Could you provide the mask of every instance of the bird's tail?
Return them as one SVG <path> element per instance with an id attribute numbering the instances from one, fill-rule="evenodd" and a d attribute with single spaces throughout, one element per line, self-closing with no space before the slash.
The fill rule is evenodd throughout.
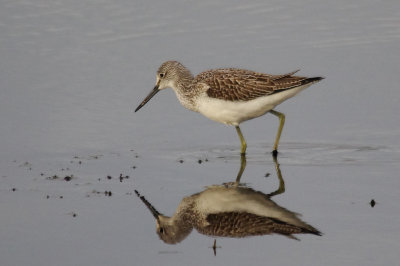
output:
<path id="1" fill-rule="evenodd" d="M 311 78 L 307 78 L 301 81 L 302 83 L 302 85 L 313 83 L 319 82 L 320 81 L 324 79 L 324 77 L 313 77 Z"/>

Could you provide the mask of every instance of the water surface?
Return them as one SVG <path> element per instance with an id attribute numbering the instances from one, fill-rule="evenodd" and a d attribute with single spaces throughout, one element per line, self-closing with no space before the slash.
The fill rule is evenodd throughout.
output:
<path id="1" fill-rule="evenodd" d="M 395 265 L 398 260 L 398 232 L 400 228 L 399 190 L 400 128 L 398 121 L 400 94 L 398 89 L 400 9 L 398 1 L 271 1 L 267 2 L 163 1 L 151 4 L 146 1 L 4 1 L 0 9 L 0 240 L 0 264 L 9 265 L 200 265 L 207 263 L 222 265 L 264 264 L 287 265 Z M 277 234 L 239 239 L 218 238 L 216 257 L 213 250 L 214 239 L 194 232 L 179 245 L 167 245 L 158 238 L 153 219 L 133 191 L 140 190 L 166 214 L 172 214 L 183 197 L 199 192 L 206 186 L 234 181 L 240 168 L 239 142 L 234 128 L 218 124 L 181 107 L 171 90 L 161 92 L 136 114 L 132 111 L 155 84 L 155 71 L 162 62 L 169 59 L 179 60 L 195 73 L 214 67 L 240 67 L 275 74 L 301 69 L 300 75 L 327 77 L 276 109 L 286 114 L 286 123 L 280 143 L 279 164 L 285 184 L 285 193 L 273 197 L 277 204 L 302 214 L 302 218 L 323 232 L 323 236 L 301 235 L 298 242 Z M 242 124 L 241 128 L 248 143 L 247 165 L 241 181 L 253 188 L 265 192 L 275 191 L 279 186 L 271 151 L 278 124 L 276 117 L 268 115 Z M 369 205 L 373 198 L 377 205 Z"/>

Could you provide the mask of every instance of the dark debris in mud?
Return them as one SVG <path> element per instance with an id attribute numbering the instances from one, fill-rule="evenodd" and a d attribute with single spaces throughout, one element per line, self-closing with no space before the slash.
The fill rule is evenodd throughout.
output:
<path id="1" fill-rule="evenodd" d="M 120 182 L 123 182 L 124 179 L 128 179 L 131 178 L 127 175 L 125 175 L 125 176 L 121 173 L 119 177 Z"/>
<path id="2" fill-rule="evenodd" d="M 111 197 L 113 193 L 111 192 L 113 191 L 102 191 L 92 190 L 92 192 L 90 193 L 97 195 L 104 195 L 108 197 Z M 89 197 L 90 197 L 90 195 L 86 195 Z"/>
<path id="3" fill-rule="evenodd" d="M 64 196 L 62 195 L 52 195 L 48 194 L 44 197 L 47 199 L 51 199 L 49 198 L 56 199 L 64 199 Z"/>
<path id="4" fill-rule="evenodd" d="M 370 203 L 369 203 L 372 208 L 376 205 L 376 201 L 373 199 L 371 199 Z"/>
<path id="5" fill-rule="evenodd" d="M 55 174 L 56 175 L 49 176 L 45 178 L 48 180 L 63 180 L 68 182 L 71 181 L 71 180 L 76 178 L 75 176 L 71 174 L 72 175 L 67 175 L 63 177 L 61 176 L 59 176 Z"/>

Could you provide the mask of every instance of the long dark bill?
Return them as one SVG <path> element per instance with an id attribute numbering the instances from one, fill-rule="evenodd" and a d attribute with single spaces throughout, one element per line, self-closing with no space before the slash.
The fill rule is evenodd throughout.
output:
<path id="1" fill-rule="evenodd" d="M 136 113 L 139 109 L 140 109 L 159 91 L 157 84 L 154 88 L 148 95 L 135 110 Z"/>
<path id="2" fill-rule="evenodd" d="M 157 221 L 160 215 L 161 215 L 144 197 L 145 196 L 141 196 L 139 192 L 136 189 L 135 192 L 137 196 L 138 196 L 147 207 L 155 218 L 156 218 Z"/>

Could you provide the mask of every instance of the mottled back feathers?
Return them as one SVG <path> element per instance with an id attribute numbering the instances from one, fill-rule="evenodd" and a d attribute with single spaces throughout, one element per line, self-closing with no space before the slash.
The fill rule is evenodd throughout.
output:
<path id="1" fill-rule="evenodd" d="M 282 75 L 271 75 L 247 70 L 231 68 L 225 69 L 216 69 L 203 72 L 195 77 L 194 84 L 200 83 L 204 83 L 208 85 L 207 95 L 213 98 L 231 101 L 248 101 L 259 97 L 268 95 L 318 81 L 322 79 L 321 77 L 313 78 L 294 76 L 292 75 L 299 70 Z"/>
<path id="2" fill-rule="evenodd" d="M 245 212 L 224 212 L 226 213 L 209 214 L 207 217 L 208 226 L 201 228 L 195 228 L 201 233 L 208 235 L 227 237 L 241 237 L 261 235 L 276 233 L 288 236 L 301 233 L 309 233 L 317 235 L 322 235 L 319 231 L 311 226 L 307 225 L 308 228 L 301 227 L 287 223 L 271 217 L 267 217 Z"/>

